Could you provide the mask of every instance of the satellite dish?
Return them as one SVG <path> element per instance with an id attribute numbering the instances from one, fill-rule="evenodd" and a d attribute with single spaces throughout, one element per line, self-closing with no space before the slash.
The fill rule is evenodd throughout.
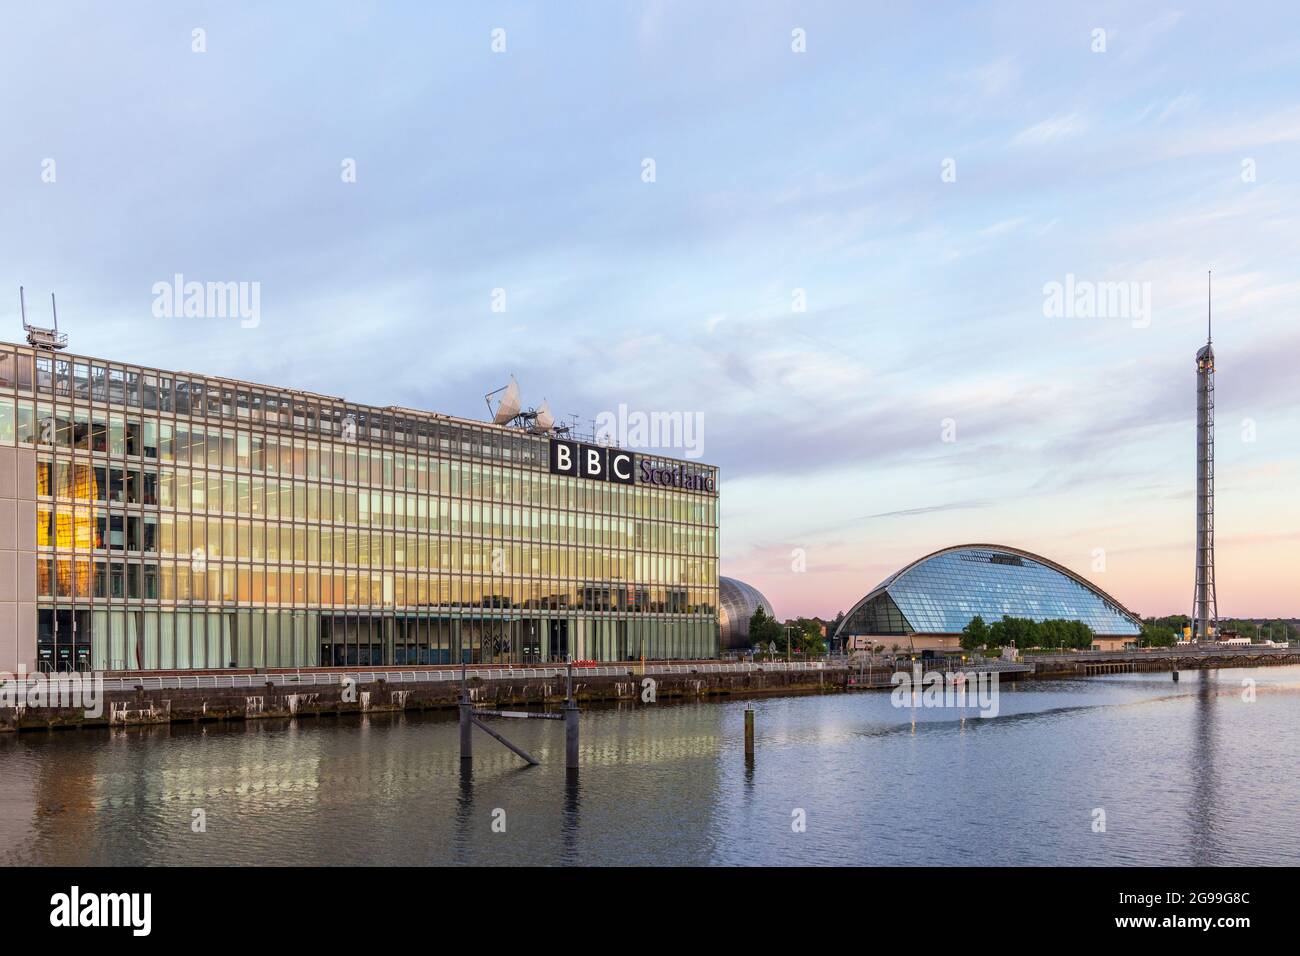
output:
<path id="1" fill-rule="evenodd" d="M 536 426 L 543 431 L 550 431 L 553 427 L 555 423 L 554 417 L 549 408 L 549 404 L 544 400 L 536 413 Z"/>
<path id="2" fill-rule="evenodd" d="M 509 384 L 504 390 L 498 405 L 494 413 L 493 420 L 495 424 L 506 424 L 518 416 L 521 406 L 519 387 L 512 374 Z"/>

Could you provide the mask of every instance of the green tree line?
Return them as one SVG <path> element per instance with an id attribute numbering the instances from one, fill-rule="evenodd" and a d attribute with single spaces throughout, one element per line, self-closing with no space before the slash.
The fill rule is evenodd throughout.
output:
<path id="1" fill-rule="evenodd" d="M 1254 641 L 1264 641 L 1270 638 L 1276 641 L 1294 641 L 1300 635 L 1300 631 L 1294 623 L 1280 619 L 1255 621 L 1246 619 L 1229 619 L 1219 619 L 1217 632 L 1221 635 L 1229 630 Z M 1187 615 L 1171 615 L 1162 617 L 1149 617 L 1143 620 L 1143 633 L 1140 642 L 1141 646 L 1170 646 L 1183 638 L 1185 628 L 1191 626 L 1191 618 Z"/>
<path id="2" fill-rule="evenodd" d="M 749 625 L 749 642 L 761 650 L 766 650 L 770 644 L 775 644 L 780 654 L 787 652 L 787 638 L 789 638 L 791 652 L 816 655 L 825 653 L 826 647 L 825 639 L 821 633 L 824 623 L 820 619 L 799 617 L 788 620 L 783 624 L 759 606 L 751 617 Z"/>
<path id="3" fill-rule="evenodd" d="M 977 614 L 963 629 L 960 642 L 963 649 L 972 650 L 983 647 L 998 648 L 1013 645 L 1017 648 L 1065 649 L 1070 648 L 1087 649 L 1092 646 L 1094 635 L 1093 629 L 1083 622 L 1060 619 L 1051 619 L 1040 621 L 1006 615 L 989 625 Z"/>

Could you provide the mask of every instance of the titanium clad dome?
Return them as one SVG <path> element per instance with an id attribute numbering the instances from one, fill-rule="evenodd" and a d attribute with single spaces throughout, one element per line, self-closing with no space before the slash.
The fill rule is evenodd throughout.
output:
<path id="1" fill-rule="evenodd" d="M 719 577 L 719 646 L 723 651 L 749 648 L 748 635 L 750 621 L 756 609 L 761 606 L 768 615 L 774 616 L 773 608 L 766 598 L 754 587 L 737 579 Z"/>
<path id="2" fill-rule="evenodd" d="M 988 624 L 1007 616 L 1036 620 L 1059 619 L 1086 623 L 1097 636 L 1137 637 L 1141 632 L 1141 620 L 1108 594 L 1075 573 L 1043 557 L 1005 546 L 979 544 L 951 547 L 926 556 L 896 572 L 862 598 L 845 616 L 836 632 L 837 638 L 859 635 L 957 635 L 977 614 Z"/>

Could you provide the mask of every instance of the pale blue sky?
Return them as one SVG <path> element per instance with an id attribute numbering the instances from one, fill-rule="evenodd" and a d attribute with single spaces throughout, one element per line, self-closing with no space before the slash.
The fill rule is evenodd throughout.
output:
<path id="1" fill-rule="evenodd" d="M 483 393 L 516 373 L 527 397 L 588 418 L 618 406 L 704 413 L 704 458 L 723 468 L 724 571 L 759 585 L 782 613 L 835 613 L 900 564 L 947 544 L 978 540 L 1025 546 L 1081 571 L 1140 612 L 1186 611 L 1191 601 L 1194 354 L 1204 337 L 1204 271 L 1215 269 L 1219 367 L 1219 604 L 1223 614 L 1299 614 L 1300 420 L 1293 369 L 1299 356 L 1300 13 L 1294 4 L 718 4 L 75 4 L 7 5 L 0 37 L 0 289 L 10 341 L 18 338 L 17 285 L 39 311 L 54 289 L 75 351 L 479 417 Z M 192 280 L 261 282 L 261 323 L 152 317 L 152 284 L 178 273 Z M 1122 319 L 1044 318 L 1043 285 L 1066 277 L 1150 284 L 1150 327 Z M 491 52 L 492 29 L 506 30 L 506 53 Z M 791 52 L 793 29 L 806 30 L 807 53 Z M 496 287 L 506 289 L 507 312 L 490 311 Z M 193 29 L 206 30 L 206 53 L 192 52 Z M 346 158 L 357 160 L 357 182 L 340 179 Z M 793 549 L 805 549 L 807 571 L 791 571 Z M 793 289 L 805 289 L 807 312 L 792 311 Z M 644 158 L 656 161 L 656 182 L 641 181 Z M 1106 52 L 1092 52 L 1096 28 L 1106 30 Z M 55 160 L 56 182 L 42 182 L 44 160 Z M 948 417 L 958 440 L 940 441 Z"/>

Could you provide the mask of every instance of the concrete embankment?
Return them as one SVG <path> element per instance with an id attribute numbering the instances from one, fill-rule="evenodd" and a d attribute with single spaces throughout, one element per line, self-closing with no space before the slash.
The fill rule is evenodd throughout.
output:
<path id="1" fill-rule="evenodd" d="M 1300 663 L 1300 648 L 1284 648 L 1253 651 L 1246 647 L 1214 652 L 1132 652 L 1128 654 L 1111 653 L 1073 659 L 1056 656 L 1027 655 L 1026 660 L 1032 664 L 1034 678 L 1086 677 L 1122 673 L 1187 671 L 1280 666 L 1293 666 Z"/>
<path id="2" fill-rule="evenodd" d="M 260 675 L 252 672 L 113 674 L 107 680 L 97 712 L 88 714 L 82 700 L 61 704 L 53 697 L 51 680 L 44 697 L 19 681 L 0 688 L 0 731 L 31 730 L 451 709 L 456 706 L 460 690 L 458 673 L 428 670 L 375 673 L 320 670 Z M 838 664 L 703 664 L 695 665 L 615 665 L 574 669 L 574 695 L 580 703 L 645 701 L 651 691 L 656 701 L 733 698 L 887 689 L 893 686 L 893 668 L 862 669 Z M 1026 664 L 999 666 L 1001 680 L 1090 677 L 1114 673 L 1289 665 L 1300 663 L 1300 649 L 1255 651 L 1246 648 L 1214 652 L 1144 652 L 1030 656 Z M 562 667 L 486 668 L 472 670 L 467 685 L 474 704 L 497 707 L 558 707 L 564 703 L 566 683 Z M 925 669 L 962 670 L 962 665 L 925 661 Z"/>
<path id="3" fill-rule="evenodd" d="M 104 689 L 102 713 L 89 717 L 82 706 L 36 706 L 0 707 L 0 731 L 318 716 L 325 715 L 455 709 L 461 684 L 453 679 L 404 680 L 356 675 L 314 673 L 297 682 L 292 675 L 280 675 L 259 685 L 252 680 L 243 681 L 249 686 L 223 687 L 150 686 L 147 678 L 134 687 Z M 579 669 L 574 672 L 574 694 L 579 702 L 643 701 L 651 690 L 656 701 L 719 697 L 745 697 L 845 691 L 847 668 L 827 666 L 823 669 L 790 671 L 756 669 L 735 673 L 639 673 L 635 668 L 621 675 L 586 675 Z M 542 707 L 563 705 L 567 686 L 563 673 L 551 672 L 533 676 L 471 677 L 466 684 L 475 704 L 486 706 Z M 109 683 L 124 683 L 120 677 Z"/>

